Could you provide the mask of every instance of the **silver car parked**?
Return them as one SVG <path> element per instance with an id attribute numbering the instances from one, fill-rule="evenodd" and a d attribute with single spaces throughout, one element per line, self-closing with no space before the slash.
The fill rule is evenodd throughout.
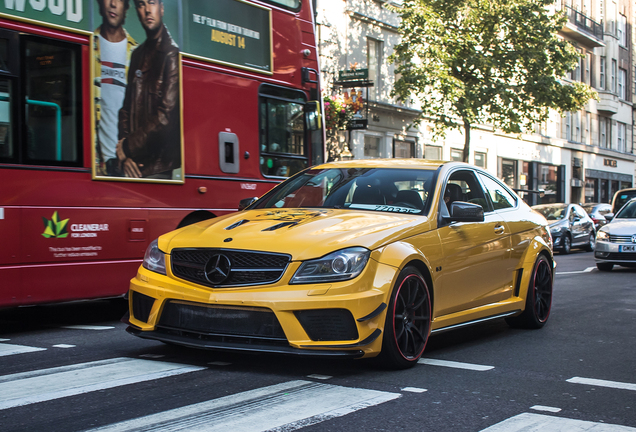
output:
<path id="1" fill-rule="evenodd" d="M 553 240 L 554 249 L 559 251 L 564 254 L 570 253 L 571 248 L 579 247 L 589 251 L 593 251 L 595 244 L 595 226 L 593 221 L 583 208 L 577 204 L 554 203 L 533 206 L 532 209 L 540 213 L 547 219 Z"/>
<path id="2" fill-rule="evenodd" d="M 595 259 L 597 268 L 601 271 L 611 271 L 614 265 L 619 265 L 627 267 L 636 267 L 636 197 L 622 207 L 610 222 L 598 231 L 596 239 L 596 244 Z"/>

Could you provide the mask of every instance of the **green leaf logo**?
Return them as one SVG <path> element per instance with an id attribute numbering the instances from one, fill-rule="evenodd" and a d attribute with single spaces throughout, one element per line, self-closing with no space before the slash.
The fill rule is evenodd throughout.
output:
<path id="1" fill-rule="evenodd" d="M 54 211 L 51 221 L 43 217 L 43 221 L 45 229 L 42 235 L 46 238 L 66 238 L 68 235 L 67 226 L 69 219 L 59 220 L 58 212 Z"/>

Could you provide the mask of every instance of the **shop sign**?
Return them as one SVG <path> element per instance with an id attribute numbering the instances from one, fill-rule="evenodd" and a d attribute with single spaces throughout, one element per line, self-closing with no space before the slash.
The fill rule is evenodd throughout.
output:
<path id="1" fill-rule="evenodd" d="M 349 70 L 339 71 L 339 81 L 349 81 L 368 80 L 368 69 L 356 69 L 354 70 Z"/>
<path id="2" fill-rule="evenodd" d="M 617 166 L 617 160 L 609 159 L 604 159 L 604 166 L 607 166 L 616 168 Z"/>
<path id="3" fill-rule="evenodd" d="M 348 127 L 348 129 L 351 130 L 367 129 L 368 125 L 368 119 L 353 119 L 349 122 Z"/>

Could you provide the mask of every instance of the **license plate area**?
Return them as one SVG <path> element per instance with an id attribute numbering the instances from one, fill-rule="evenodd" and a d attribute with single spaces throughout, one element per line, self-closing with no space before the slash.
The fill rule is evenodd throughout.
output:
<path id="1" fill-rule="evenodd" d="M 619 252 L 636 252 L 636 245 L 620 245 L 619 248 Z"/>

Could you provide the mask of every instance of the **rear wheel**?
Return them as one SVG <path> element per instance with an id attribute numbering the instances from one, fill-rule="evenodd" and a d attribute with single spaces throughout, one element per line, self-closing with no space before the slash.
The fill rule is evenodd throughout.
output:
<path id="1" fill-rule="evenodd" d="M 525 309 L 523 313 L 516 317 L 506 318 L 507 323 L 513 327 L 536 329 L 543 327 L 547 321 L 550 314 L 552 297 L 553 278 L 552 267 L 549 260 L 544 255 L 540 255 L 535 263 L 531 277 L 527 295 Z"/>
<path id="2" fill-rule="evenodd" d="M 423 353 L 429 336 L 431 323 L 431 307 L 430 294 L 427 284 L 419 271 L 415 268 L 408 266 L 401 271 L 391 296 L 384 328 L 382 351 L 380 357 L 387 366 L 396 369 L 403 369 L 414 366 Z"/>
<path id="3" fill-rule="evenodd" d="M 599 271 L 602 271 L 607 272 L 612 271 L 614 265 L 611 263 L 597 263 L 596 265 Z"/>

